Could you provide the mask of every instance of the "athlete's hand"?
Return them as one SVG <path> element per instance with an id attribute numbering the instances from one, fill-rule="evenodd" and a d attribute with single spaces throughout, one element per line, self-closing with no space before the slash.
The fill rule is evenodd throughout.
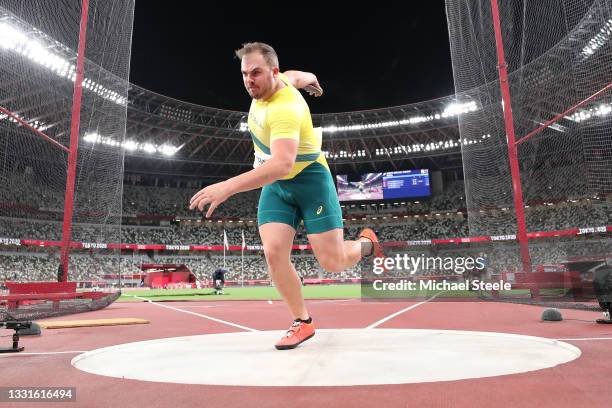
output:
<path id="1" fill-rule="evenodd" d="M 229 198 L 232 194 L 229 185 L 225 182 L 221 182 L 205 187 L 193 196 L 190 201 L 190 209 L 199 209 L 200 211 L 204 211 L 204 207 L 208 204 L 210 204 L 206 214 L 206 218 L 209 218 L 218 206 Z"/>
<path id="2" fill-rule="evenodd" d="M 323 90 L 321 86 L 318 81 L 317 77 L 313 73 L 301 71 L 294 70 L 284 71 L 284 75 L 288 78 L 290 82 L 294 87 L 298 89 L 302 89 L 306 92 L 315 97 L 319 97 L 323 94 Z"/>
<path id="3" fill-rule="evenodd" d="M 319 83 L 317 78 L 313 74 L 314 78 L 314 81 L 304 87 L 303 89 L 312 96 L 317 97 L 321 96 L 323 94 L 323 90 Z"/>

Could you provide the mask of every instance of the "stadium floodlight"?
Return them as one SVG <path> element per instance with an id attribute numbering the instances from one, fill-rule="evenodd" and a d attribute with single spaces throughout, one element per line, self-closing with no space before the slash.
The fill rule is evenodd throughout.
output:
<path id="1" fill-rule="evenodd" d="M 48 50 L 48 48 L 37 39 L 32 39 L 14 27 L 5 22 L 0 22 L 0 47 L 11 50 L 52 71 L 59 76 L 67 78 L 74 82 L 76 79 L 76 67 L 65 59 Z M 83 83 L 84 88 L 88 89 L 102 97 L 122 106 L 127 105 L 127 98 L 120 96 L 117 92 L 111 91 L 100 85 L 88 78 L 84 78 Z"/>
<path id="2" fill-rule="evenodd" d="M 603 103 L 596 107 L 578 111 L 569 116 L 565 116 L 564 118 L 578 123 L 592 118 L 594 116 L 605 116 L 612 112 L 612 103 Z"/>
<path id="3" fill-rule="evenodd" d="M 170 156 L 174 155 L 177 150 L 177 148 L 173 146 L 169 145 L 162 145 L 157 148 L 158 152 L 162 153 L 163 155 Z"/>
<path id="4" fill-rule="evenodd" d="M 587 44 L 582 50 L 581 54 L 585 59 L 588 58 L 609 41 L 612 34 L 612 19 L 609 19 L 604 25 L 604 26 Z"/>
<path id="5" fill-rule="evenodd" d="M 461 141 L 448 140 L 446 141 L 431 142 L 427 144 L 399 145 L 387 148 L 378 148 L 373 152 L 377 156 L 387 155 L 387 156 L 411 153 L 425 151 L 436 151 L 446 149 L 454 148 L 460 145 Z M 464 144 L 482 143 L 482 140 L 472 141 L 465 140 Z M 481 139 L 489 138 L 491 135 L 483 135 Z M 360 156 L 359 152 L 356 156 Z M 365 158 L 365 151 L 363 155 Z"/>
<path id="6" fill-rule="evenodd" d="M 599 106 L 597 115 L 604 116 L 612 112 L 612 105 L 610 104 L 603 104 Z"/>
<path id="7" fill-rule="evenodd" d="M 141 146 L 141 149 L 148 153 L 155 153 L 157 149 L 156 148 L 153 144 L 149 143 L 146 143 Z"/>
<path id="8" fill-rule="evenodd" d="M 85 134 L 84 139 L 86 142 L 92 143 L 96 143 L 100 141 L 101 140 L 101 136 L 97 133 L 93 132 L 91 133 Z"/>
<path id="9" fill-rule="evenodd" d="M 130 140 L 126 140 L 128 141 L 123 142 L 122 146 L 127 150 L 132 151 L 136 150 L 138 148 L 138 144 L 134 141 Z"/>
<path id="10" fill-rule="evenodd" d="M 30 125 L 34 128 L 42 131 L 46 130 L 49 126 L 44 122 L 37 120 L 31 120 L 17 113 L 13 112 L 12 115 L 14 116 L 10 116 L 4 113 L 0 114 L 0 120 L 7 120 L 12 123 L 16 123 L 20 122 L 15 118 L 22 120 Z"/>
<path id="11" fill-rule="evenodd" d="M 181 148 L 166 144 L 156 146 L 152 143 L 148 142 L 144 143 L 138 143 L 133 140 L 128 140 L 121 142 L 109 137 L 104 137 L 94 132 L 85 134 L 83 140 L 90 143 L 100 143 L 104 145 L 115 147 L 120 147 L 128 151 L 133 151 L 140 150 L 151 154 L 156 153 L 160 153 L 166 156 L 172 156 Z"/>
<path id="12" fill-rule="evenodd" d="M 17 30 L 6 23 L 0 23 L 0 47 L 7 49 L 14 49 L 18 46 L 27 42 L 27 37 L 23 34 Z"/>
<path id="13" fill-rule="evenodd" d="M 356 125 L 341 126 L 333 125 L 322 127 L 323 132 L 330 133 L 352 131 L 357 131 L 367 129 L 373 129 L 393 127 L 408 125 L 413 125 L 458 115 L 478 110 L 477 103 L 474 101 L 463 103 L 453 103 L 446 107 L 442 113 L 435 113 L 425 116 L 415 116 L 400 120 L 368 123 Z"/>
<path id="14" fill-rule="evenodd" d="M 447 106 L 442 113 L 443 118 L 454 116 L 458 116 L 458 115 L 478 110 L 477 106 L 475 101 L 471 101 L 464 103 L 452 103 Z"/>

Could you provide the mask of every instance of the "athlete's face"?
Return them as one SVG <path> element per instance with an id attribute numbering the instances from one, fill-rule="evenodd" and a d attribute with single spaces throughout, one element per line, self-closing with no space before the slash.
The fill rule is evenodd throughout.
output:
<path id="1" fill-rule="evenodd" d="M 263 56 L 257 52 L 253 52 L 243 56 L 241 62 L 241 70 L 245 87 L 250 96 L 254 99 L 260 99 L 264 100 L 270 97 L 274 92 L 276 82 L 275 79 L 278 74 L 278 68 L 271 68 L 266 62 Z"/>

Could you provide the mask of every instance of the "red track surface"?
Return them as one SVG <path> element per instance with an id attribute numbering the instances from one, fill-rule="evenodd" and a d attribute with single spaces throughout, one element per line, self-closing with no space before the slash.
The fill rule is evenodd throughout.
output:
<path id="1" fill-rule="evenodd" d="M 246 387 L 169 384 L 120 379 L 89 374 L 70 366 L 71 359 L 83 351 L 124 343 L 171 337 L 240 331 L 234 327 L 177 311 L 144 303 L 116 303 L 104 310 L 68 317 L 61 320 L 130 317 L 149 319 L 152 324 L 124 326 L 47 330 L 39 337 L 24 337 L 20 343 L 26 347 L 25 353 L 0 356 L 0 386 L 77 387 L 77 403 L 52 403 L 52 407 L 228 407 L 401 407 L 609 407 L 612 400 L 612 358 L 612 327 L 593 323 L 600 313 L 563 309 L 564 322 L 539 322 L 542 307 L 496 303 L 468 303 L 428 302 L 386 321 L 378 328 L 424 328 L 506 332 L 557 339 L 605 337 L 605 340 L 564 340 L 582 349 L 582 356 L 576 360 L 556 367 L 523 374 L 446 382 L 381 386 L 337 387 Z M 283 330 L 291 320 L 282 302 L 227 302 L 173 302 L 164 304 L 260 330 Z M 319 328 L 363 328 L 407 307 L 411 303 L 363 303 L 358 300 L 343 301 L 309 301 L 309 308 Z M 49 406 L 49 404 L 0 403 L 0 407 L 8 406 L 23 407 Z M 10 346 L 10 331 L 2 330 L 1 346 Z M 32 355 L 26 353 L 73 351 L 75 353 Z M 218 367 L 201 367 L 206 370 L 214 370 Z M 239 376 L 239 367 L 232 367 Z M 469 364 L 470 356 L 466 356 L 465 363 Z"/>

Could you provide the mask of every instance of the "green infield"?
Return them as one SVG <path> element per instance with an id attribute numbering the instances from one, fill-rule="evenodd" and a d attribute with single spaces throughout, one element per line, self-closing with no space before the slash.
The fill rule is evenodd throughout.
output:
<path id="1" fill-rule="evenodd" d="M 491 293 L 486 291 L 445 290 L 441 291 L 415 290 L 406 290 L 378 291 L 369 286 L 362 287 L 358 284 L 341 284 L 337 285 L 315 285 L 302 287 L 305 299 L 359 299 L 375 301 L 380 300 L 411 300 L 418 301 L 428 299 L 436 295 L 436 300 L 465 300 L 472 299 L 476 302 L 481 297 L 492 298 Z M 279 293 L 274 287 L 265 286 L 237 287 L 224 287 L 224 294 L 215 295 L 213 288 L 195 289 L 166 289 L 144 290 L 140 289 L 124 290 L 121 297 L 116 301 L 123 302 L 128 302 L 148 300 L 157 301 L 191 301 L 248 300 L 281 300 Z M 529 290 L 499 291 L 499 298 L 517 298 L 529 296 Z M 553 295 L 562 296 L 566 290 L 560 289 L 544 289 L 540 291 L 543 296 Z"/>
<path id="2" fill-rule="evenodd" d="M 224 288 L 224 294 L 218 295 L 214 295 L 214 289 L 210 288 L 198 289 L 192 289 L 124 290 L 123 295 L 116 301 L 143 301 L 135 296 L 155 301 L 165 301 L 208 300 L 212 301 L 225 300 L 280 300 L 281 298 L 277 290 L 273 287 L 264 286 L 244 287 L 234 287 L 230 286 Z M 338 299 L 361 298 L 360 284 L 344 284 L 342 285 L 315 285 L 303 287 L 303 294 L 306 299 Z"/>

